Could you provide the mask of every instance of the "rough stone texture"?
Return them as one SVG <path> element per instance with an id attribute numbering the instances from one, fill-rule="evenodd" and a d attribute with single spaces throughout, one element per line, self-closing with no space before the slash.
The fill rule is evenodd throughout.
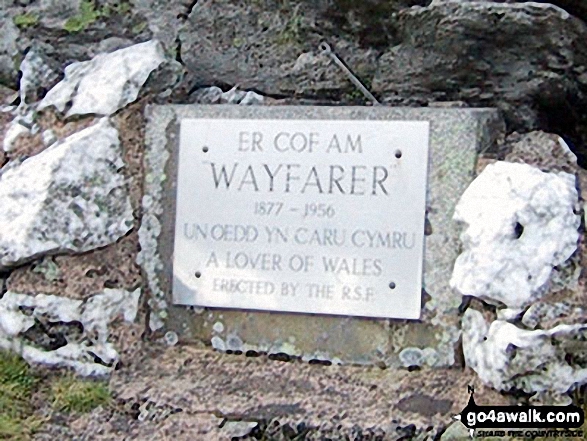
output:
<path id="1" fill-rule="evenodd" d="M 150 41 L 106 54 L 98 55 L 90 61 L 77 63 L 68 66 L 65 70 L 65 78 L 52 89 L 47 94 L 38 107 L 41 110 L 50 106 L 54 106 L 62 112 L 66 111 L 66 116 L 89 114 L 109 115 L 137 99 L 140 90 L 152 71 L 165 61 L 163 50 L 157 41 Z"/>
<path id="2" fill-rule="evenodd" d="M 0 84 L 10 87 L 14 87 L 17 83 L 17 72 L 15 58 L 18 53 L 17 40 L 19 37 L 19 33 L 18 29 L 11 20 L 10 16 L 6 11 L 0 10 Z"/>
<path id="3" fill-rule="evenodd" d="M 214 86 L 212 87 L 199 89 L 190 95 L 190 100 L 192 103 L 207 104 L 239 104 L 244 105 L 263 104 L 265 100 L 265 97 L 254 92 L 250 91 L 245 92 L 234 88 L 224 93 L 219 87 Z"/>
<path id="4" fill-rule="evenodd" d="M 169 106 L 151 107 L 148 113 L 149 123 L 146 134 L 145 181 L 142 224 L 139 234 L 141 245 L 139 261 L 145 272 L 149 289 L 150 321 L 151 328 L 163 333 L 170 330 L 179 334 L 184 341 L 204 340 L 223 350 L 283 353 L 309 360 L 315 359 L 343 363 L 402 365 L 399 353 L 410 347 L 412 355 L 402 357 L 421 365 L 445 366 L 454 364 L 454 348 L 459 337 L 458 322 L 459 297 L 454 295 L 448 285 L 451 270 L 458 251 L 458 229 L 450 217 L 460 195 L 472 179 L 477 151 L 485 149 L 492 143 L 494 123 L 499 120 L 492 110 L 428 109 L 277 107 L 217 106 Z M 187 117 L 278 118 L 305 118 L 346 119 L 350 118 L 432 120 L 427 213 L 431 234 L 426 237 L 426 254 L 424 274 L 424 302 L 420 321 L 406 322 L 399 320 L 374 320 L 320 316 L 320 320 L 302 314 L 258 313 L 215 309 L 202 311 L 191 308 L 169 306 L 172 243 L 174 232 L 175 177 L 179 119 Z M 223 323 L 222 327 L 213 325 L 218 322 Z"/>
<path id="5" fill-rule="evenodd" d="M 450 284 L 463 295 L 470 295 L 500 302 L 511 308 L 521 308 L 543 296 L 548 290 L 548 284 L 553 267 L 564 263 L 576 250 L 579 237 L 580 218 L 575 212 L 579 197 L 575 187 L 575 176 L 564 172 L 546 173 L 526 164 L 498 162 L 487 166 L 463 194 L 455 210 L 454 219 L 467 224 L 461 238 L 465 249 L 456 262 Z"/>
<path id="6" fill-rule="evenodd" d="M 0 301 L 0 348 L 15 350 L 30 363 L 70 367 L 83 376 L 108 374 L 116 365 L 119 355 L 109 340 L 110 325 L 120 317 L 131 324 L 137 316 L 140 289 L 130 292 L 119 290 L 107 289 L 82 301 L 41 294 L 34 295 L 9 292 L 4 293 Z"/>
<path id="7" fill-rule="evenodd" d="M 478 405 L 514 405 L 517 401 L 482 385 L 471 370 L 450 369 L 409 372 L 405 370 L 309 365 L 295 362 L 285 363 L 258 358 L 232 357 L 190 347 L 178 346 L 164 350 L 151 346 L 146 348 L 141 361 L 132 367 L 114 372 L 111 382 L 116 404 L 108 409 L 98 409 L 86 416 L 70 416 L 59 430 L 73 439 L 170 439 L 199 438 L 209 440 L 229 440 L 221 428 L 223 423 L 242 420 L 259 423 L 259 432 L 251 432 L 251 437 L 265 433 L 267 439 L 291 439 L 307 430 L 306 440 L 341 439 L 366 440 L 435 439 L 465 406 L 468 400 L 467 385 L 474 385 Z M 404 403 L 420 400 L 421 390 L 443 404 L 433 410 L 433 402 L 427 406 L 402 409 Z"/>
<path id="8" fill-rule="evenodd" d="M 70 0 L 36 0 L 26 2 L 22 1 L 12 2 L 4 7 L 11 21 L 18 23 L 24 18 L 28 22 L 17 26 L 20 33 L 17 45 L 21 52 L 33 45 L 37 45 L 63 67 L 73 62 L 87 60 L 103 52 L 108 52 L 148 40 L 150 35 L 147 21 L 140 11 L 134 10 L 131 3 L 126 0 L 106 0 L 92 1 Z"/>
<path id="9" fill-rule="evenodd" d="M 58 73 L 58 67 L 54 61 L 45 56 L 42 52 L 32 47 L 26 54 L 20 66 L 21 77 L 19 90 L 20 94 L 21 104 L 31 104 L 42 98 L 44 94 L 56 84 L 60 78 L 60 73 Z"/>
<path id="10" fill-rule="evenodd" d="M 587 62 L 587 47 L 579 43 L 587 37 L 587 25 L 560 9 L 546 4 L 445 1 L 432 3 L 429 7 L 404 10 L 399 15 L 400 44 L 389 49 L 378 61 L 378 68 L 373 83 L 374 91 L 383 96 L 388 103 L 418 103 L 461 100 L 473 106 L 497 106 L 503 111 L 510 129 L 533 129 L 538 128 L 565 133 L 574 139 L 578 147 L 585 138 L 584 132 L 578 133 L 577 126 L 585 123 L 585 116 L 576 111 L 587 99 L 587 77 L 585 73 Z"/>
<path id="11" fill-rule="evenodd" d="M 1 221 L 2 225 L 0 263 L 3 268 L 17 265 L 45 254 L 49 254 L 86 251 L 110 244 L 128 232 L 133 226 L 132 213 L 124 178 L 119 172 L 123 165 L 117 131 L 104 119 L 98 123 L 84 130 L 7 170 L 0 177 L 0 198 L 3 208 Z M 35 180 L 31 182 L 30 176 L 36 176 Z"/>
<path id="12" fill-rule="evenodd" d="M 513 388 L 534 394 L 532 399 L 550 401 L 569 402 L 570 398 L 564 395 L 568 390 L 587 381 L 587 370 L 585 363 L 586 348 L 584 343 L 587 324 L 569 325 L 561 325 L 551 329 L 530 331 L 521 329 L 510 323 L 500 320 L 493 321 L 489 326 L 480 312 L 469 308 L 464 314 L 462 323 L 463 335 L 463 348 L 466 364 L 477 372 L 481 380 L 499 390 L 508 391 Z M 566 356 L 570 351 L 572 358 Z"/>
<path id="13" fill-rule="evenodd" d="M 325 22 L 318 19 L 315 11 L 307 2 L 255 3 L 244 3 L 233 0 L 219 2 L 207 0 L 197 2 L 179 35 L 181 43 L 181 58 L 190 72 L 192 82 L 197 85 L 224 84 L 237 85 L 241 88 L 256 90 L 267 95 L 289 95 L 294 94 L 308 96 L 334 97 L 355 92 L 355 88 L 341 71 L 327 56 L 320 53 L 318 47 L 325 37 L 318 30 Z M 377 53 L 374 49 L 361 47 L 357 41 L 341 39 L 334 30 L 322 29 L 328 36 L 329 42 L 350 67 L 363 79 L 369 80 L 375 69 Z M 232 30 L 229 34 L 223 31 L 228 27 Z"/>
<path id="14" fill-rule="evenodd" d="M 10 273 L 7 283 L 8 289 L 17 292 L 42 292 L 48 294 L 61 295 L 69 298 L 82 299 L 104 288 L 113 288 L 133 290 L 139 286 L 142 280 L 139 267 L 135 262 L 139 246 L 137 233 L 133 231 L 115 243 L 104 248 L 75 256 L 51 256 L 17 268 Z M 143 179 L 142 166 L 142 157 L 144 133 L 143 108 L 145 104 L 144 100 L 139 100 L 116 114 L 111 120 L 118 130 L 125 166 L 122 171 L 128 186 L 129 197 L 135 221 L 139 221 Z M 93 118 L 88 118 L 66 122 L 60 120 L 55 112 L 47 110 L 39 114 L 38 123 L 41 129 L 53 130 L 58 139 L 62 139 L 89 126 L 93 122 Z M 17 141 L 17 145 L 11 153 L 13 158 L 18 158 L 25 153 Z M 53 268 L 49 273 L 45 270 Z"/>
<path id="15" fill-rule="evenodd" d="M 49 256 L 13 270 L 7 280 L 8 289 L 15 292 L 42 292 L 46 294 L 58 295 L 73 299 L 85 299 L 90 295 L 104 288 L 114 288 L 132 290 L 136 289 L 141 283 L 141 277 L 139 268 L 134 262 L 139 247 L 137 234 L 133 232 L 111 245 L 102 249 L 74 256 Z"/>

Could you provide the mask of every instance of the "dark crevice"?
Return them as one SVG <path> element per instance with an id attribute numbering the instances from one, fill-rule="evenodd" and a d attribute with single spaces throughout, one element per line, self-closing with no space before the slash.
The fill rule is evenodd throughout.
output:
<path id="1" fill-rule="evenodd" d="M 175 60 L 183 65 L 185 65 L 182 59 L 181 54 L 181 47 L 182 45 L 181 40 L 179 36 L 177 36 L 175 40 L 176 45 L 175 52 Z"/>
<path id="2" fill-rule="evenodd" d="M 524 231 L 524 227 L 518 222 L 516 222 L 514 226 L 514 237 L 515 239 L 519 239 L 522 235 Z"/>
<path id="3" fill-rule="evenodd" d="M 578 110 L 582 108 L 582 104 L 579 99 L 568 93 L 565 96 L 555 97 L 550 94 L 546 94 L 538 99 L 537 104 L 537 109 L 539 117 L 539 125 L 541 130 L 561 136 L 565 142 L 577 157 L 578 165 L 583 168 L 587 168 L 587 146 L 585 145 L 587 141 L 587 119 L 580 114 Z"/>

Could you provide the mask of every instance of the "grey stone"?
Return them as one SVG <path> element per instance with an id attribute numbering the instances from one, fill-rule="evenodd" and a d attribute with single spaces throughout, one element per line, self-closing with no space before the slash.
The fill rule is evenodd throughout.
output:
<path id="1" fill-rule="evenodd" d="M 0 177 L 0 268 L 12 267 L 46 254 L 51 254 L 86 251 L 111 244 L 128 232 L 133 226 L 132 210 L 124 177 L 121 171 L 124 164 L 117 130 L 105 119 L 100 122 L 69 137 L 19 164 L 4 170 Z"/>
<path id="2" fill-rule="evenodd" d="M 48 90 L 52 88 L 60 79 L 59 67 L 56 62 L 48 57 L 41 51 L 35 48 L 31 48 L 26 54 L 21 64 L 20 69 L 22 75 L 19 88 L 21 103 L 28 105 L 40 100 Z"/>
<path id="3" fill-rule="evenodd" d="M 148 28 L 153 38 L 161 41 L 167 51 L 176 51 L 176 40 L 178 33 L 191 10 L 190 8 L 196 3 L 191 0 L 185 0 L 170 2 L 163 0 L 132 0 L 133 8 L 133 14 L 138 14 L 144 17 L 148 24 Z"/>
<path id="4" fill-rule="evenodd" d="M 373 82 L 374 92 L 383 96 L 387 103 L 424 103 L 432 101 L 464 101 L 473 106 L 495 106 L 502 110 L 510 129 L 530 130 L 537 128 L 547 120 L 551 131 L 576 132 L 577 126 L 585 122 L 585 117 L 575 111 L 587 102 L 586 88 L 578 81 L 587 63 L 587 46 L 575 43 L 587 39 L 587 26 L 561 9 L 551 5 L 536 3 L 513 3 L 442 1 L 423 8 L 417 7 L 401 11 L 398 16 L 400 44 L 387 50 L 378 61 L 378 69 Z M 577 139 L 586 139 L 584 134 L 573 133 Z"/>
<path id="5" fill-rule="evenodd" d="M 15 61 L 15 56 L 18 54 L 17 41 L 19 37 L 19 31 L 13 22 L 11 16 L 5 11 L 0 11 L 0 84 L 5 85 L 9 87 L 14 88 L 17 83 L 18 70 Z"/>
<path id="6" fill-rule="evenodd" d="M 142 224 L 139 233 L 141 248 L 138 260 L 145 272 L 150 294 L 150 326 L 156 330 L 177 332 L 182 342 L 211 341 L 217 349 L 289 354 L 307 360 L 316 359 L 338 363 L 401 365 L 399 353 L 406 348 L 422 349 L 420 360 L 433 366 L 449 366 L 455 362 L 454 347 L 460 335 L 458 309 L 461 299 L 449 288 L 449 279 L 459 246 L 457 225 L 451 219 L 457 201 L 473 178 L 477 153 L 489 147 L 497 133 L 497 113 L 490 109 L 419 109 L 374 107 L 309 107 L 212 105 L 208 106 L 152 106 L 147 109 L 148 123 L 146 132 L 145 177 Z M 419 321 L 388 320 L 278 313 L 251 312 L 214 309 L 196 309 L 170 305 L 171 291 L 171 256 L 173 251 L 175 187 L 179 121 L 187 117 L 224 118 L 297 119 L 317 118 L 328 119 L 361 119 L 428 120 L 432 121 L 427 205 L 427 217 L 433 231 L 425 239 L 424 291 L 425 300 Z"/>
<path id="7" fill-rule="evenodd" d="M 325 30 L 325 36 L 315 32 L 317 20 L 317 11 L 305 2 L 298 3 L 288 2 L 279 5 L 231 0 L 216 1 L 205 0 L 197 2 L 179 36 L 181 43 L 181 57 L 191 75 L 191 79 L 195 84 L 204 86 L 225 84 L 238 86 L 242 89 L 252 89 L 266 95 L 298 95 L 332 97 L 354 93 L 355 89 L 344 74 L 327 56 L 320 53 L 318 46 L 326 37 L 334 49 L 357 74 L 362 80 L 369 81 L 374 72 L 377 55 L 377 50 L 362 47 L 355 41 L 345 40 L 332 30 Z"/>

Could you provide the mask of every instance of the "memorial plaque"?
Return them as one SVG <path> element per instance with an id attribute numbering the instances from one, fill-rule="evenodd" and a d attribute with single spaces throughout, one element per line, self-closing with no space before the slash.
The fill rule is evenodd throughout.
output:
<path id="1" fill-rule="evenodd" d="M 220 350 L 285 354 L 307 360 L 386 366 L 453 366 L 460 336 L 460 297 L 449 285 L 455 259 L 460 254 L 460 227 L 452 218 L 458 200 L 474 178 L 477 154 L 493 145 L 503 125 L 496 109 L 290 106 L 168 105 L 148 107 L 145 143 L 145 175 L 138 261 L 144 272 L 149 305 L 149 324 L 155 339 L 173 331 L 183 343 L 204 343 Z"/>
<path id="2" fill-rule="evenodd" d="M 181 120 L 180 130 L 173 270 L 173 300 L 176 304 L 216 307 L 343 315 L 414 319 L 420 318 L 429 128 L 428 121 L 274 120 L 201 118 Z"/>

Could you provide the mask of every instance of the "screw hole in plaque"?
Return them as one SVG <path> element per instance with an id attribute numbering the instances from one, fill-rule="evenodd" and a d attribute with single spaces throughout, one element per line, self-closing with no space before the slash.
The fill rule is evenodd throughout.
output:
<path id="1" fill-rule="evenodd" d="M 395 152 L 395 156 L 398 160 L 399 159 L 402 157 L 402 151 L 400 150 L 396 150 Z"/>
<path id="2" fill-rule="evenodd" d="M 203 146 L 202 149 L 203 152 L 206 153 L 210 150 L 209 149 L 207 146 Z"/>
<path id="3" fill-rule="evenodd" d="M 199 271 L 195 272 L 195 276 L 196 278 L 200 278 L 202 274 L 200 273 L 202 272 Z"/>
<path id="4" fill-rule="evenodd" d="M 389 284 L 389 288 L 393 290 L 394 289 L 396 288 L 396 284 L 394 282 L 390 282 Z"/>

